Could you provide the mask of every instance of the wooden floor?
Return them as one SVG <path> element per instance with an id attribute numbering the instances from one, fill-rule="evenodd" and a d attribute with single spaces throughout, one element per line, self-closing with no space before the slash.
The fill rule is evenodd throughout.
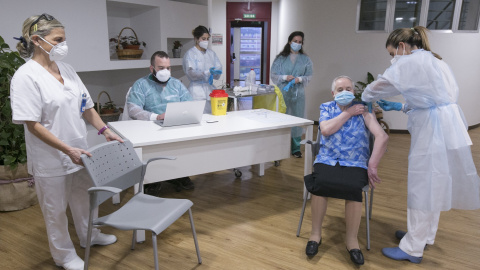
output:
<path id="1" fill-rule="evenodd" d="M 203 263 L 198 266 L 187 214 L 160 235 L 158 244 L 161 269 L 374 269 L 480 269 L 480 210 L 472 211 L 453 210 L 442 213 L 435 245 L 427 247 L 421 265 L 390 260 L 381 254 L 381 248 L 397 246 L 399 242 L 393 237 L 396 229 L 406 229 L 407 159 L 410 136 L 405 134 L 391 134 L 387 152 L 378 171 L 384 182 L 375 190 L 373 213 L 371 224 L 371 251 L 366 251 L 365 224 L 363 217 L 358 238 L 366 260 L 364 266 L 356 267 L 350 260 L 344 244 L 344 201 L 331 199 L 324 223 L 323 240 L 319 253 L 311 260 L 306 257 L 304 251 L 309 235 L 311 221 L 308 207 L 300 237 L 295 236 L 302 203 L 303 177 L 303 159 L 292 158 L 282 161 L 279 168 L 268 163 L 264 177 L 258 177 L 250 167 L 242 168 L 243 176 L 237 180 L 231 170 L 192 177 L 196 187 L 193 191 L 175 192 L 172 186 L 163 184 L 162 197 L 187 198 L 193 201 L 193 212 Z M 37 205 L 21 211 L 0 213 L 0 269 L 57 269 L 49 253 L 44 223 L 40 209 Z M 110 246 L 92 248 L 90 269 L 154 269 L 150 234 L 147 232 L 147 242 L 138 245 L 135 251 L 130 251 L 131 233 L 104 227 L 103 232 L 117 235 L 119 242 Z M 472 149 L 477 168 L 480 168 L 480 127 L 469 132 L 475 145 Z M 80 249 L 74 228 L 70 224 L 70 230 L 78 255 L 83 258 L 85 249 Z M 108 201 L 101 208 L 102 213 L 118 208 Z M 130 191 L 122 195 L 122 202 L 132 195 Z"/>

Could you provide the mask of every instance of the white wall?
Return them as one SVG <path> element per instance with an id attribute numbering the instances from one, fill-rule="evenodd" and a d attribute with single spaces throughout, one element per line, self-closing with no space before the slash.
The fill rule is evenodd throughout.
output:
<path id="1" fill-rule="evenodd" d="M 330 90 L 332 79 L 339 75 L 348 75 L 355 81 L 365 81 L 367 72 L 371 72 L 375 77 L 383 72 L 390 64 L 390 58 L 384 46 L 389 33 L 355 33 L 357 1 L 347 0 L 326 1 L 308 0 L 281 0 L 279 15 L 279 46 L 284 46 L 290 32 L 297 30 L 305 31 L 305 50 L 314 63 L 314 77 L 311 83 L 307 88 L 307 119 L 318 120 L 319 114 L 318 105 L 332 99 Z M 480 77 L 480 55 L 477 50 L 480 43 L 480 33 L 459 34 L 431 32 L 430 39 L 432 50 L 440 54 L 451 67 L 456 77 L 461 91 L 460 94 L 459 103 L 463 110 L 469 126 L 480 123 L 480 112 L 478 108 Z M 391 129 L 406 129 L 407 116 L 397 112 L 386 112 L 384 116 Z M 401 101 L 401 96 L 390 99 Z"/>
<path id="2" fill-rule="evenodd" d="M 107 12 L 107 0 L 44 0 L 40 1 L 32 0 L 0 0 L 0 34 L 14 51 L 18 41 L 11 38 L 21 36 L 23 22 L 30 16 L 45 13 L 50 14 L 59 20 L 65 27 L 69 53 L 64 61 L 72 65 L 76 70 L 89 91 L 94 101 L 97 101 L 98 94 L 102 91 L 107 91 L 118 106 L 123 106 L 128 88 L 138 79 L 148 74 L 149 60 L 152 53 L 159 50 L 167 51 L 171 44 L 167 44 L 167 38 L 192 38 L 191 30 L 198 25 L 207 23 L 207 6 L 161 0 L 117 0 L 109 3 L 109 12 Z M 108 39 L 119 34 L 120 30 L 127 26 L 132 26 L 141 41 L 147 41 L 147 46 L 144 50 L 143 60 L 123 60 L 111 61 L 110 56 Z M 182 70 L 180 61 L 174 61 L 180 65 L 172 67 L 172 76 L 181 79 L 186 86 L 189 82 Z M 106 98 L 103 94 L 101 102 L 105 102 Z M 126 32 L 121 35 L 130 34 Z"/>

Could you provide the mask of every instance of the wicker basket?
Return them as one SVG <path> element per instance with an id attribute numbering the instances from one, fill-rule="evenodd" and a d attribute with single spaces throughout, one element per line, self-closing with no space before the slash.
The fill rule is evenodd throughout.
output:
<path id="1" fill-rule="evenodd" d="M 116 113 L 106 114 L 101 114 L 100 105 L 100 98 L 103 93 L 105 93 L 107 96 L 110 102 L 112 101 L 109 95 L 106 91 L 101 91 L 98 96 L 97 101 L 97 111 L 99 114 L 101 118 L 105 123 L 109 122 L 118 121 L 119 117 L 121 113 L 120 111 L 114 112 Z"/>
<path id="2" fill-rule="evenodd" d="M 129 27 L 124 27 L 120 32 L 119 36 L 118 37 L 117 48 L 116 52 L 119 60 L 133 60 L 140 59 L 143 53 L 143 49 L 118 49 L 120 45 L 120 40 L 122 32 L 126 29 L 131 29 L 135 36 L 135 38 L 138 42 L 138 38 L 137 35 L 133 29 Z"/>

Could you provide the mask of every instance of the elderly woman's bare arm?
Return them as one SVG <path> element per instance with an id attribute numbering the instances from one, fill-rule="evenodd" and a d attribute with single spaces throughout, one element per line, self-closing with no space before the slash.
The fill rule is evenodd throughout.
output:
<path id="1" fill-rule="evenodd" d="M 375 113 L 370 113 L 366 112 L 364 115 L 365 123 L 367 127 L 374 136 L 375 138 L 373 149 L 369 160 L 368 169 L 368 173 L 370 185 L 375 189 L 375 183 L 380 183 L 381 179 L 378 177 L 377 170 L 379 163 L 387 148 L 388 136 L 379 124 L 374 114 Z"/>

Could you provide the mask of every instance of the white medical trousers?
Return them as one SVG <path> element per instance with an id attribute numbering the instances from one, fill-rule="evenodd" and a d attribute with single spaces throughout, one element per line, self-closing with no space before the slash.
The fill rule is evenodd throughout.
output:
<path id="1" fill-rule="evenodd" d="M 408 208 L 407 211 L 407 226 L 408 230 L 407 234 L 403 237 L 399 244 L 399 248 L 406 253 L 412 256 L 419 257 L 423 257 L 423 253 L 425 244 L 432 245 L 434 242 L 439 223 L 440 211 L 436 212 L 431 212 Z"/>
<path id="2" fill-rule="evenodd" d="M 54 260 L 57 265 L 62 265 L 75 259 L 77 255 L 68 230 L 68 221 L 66 213 L 67 205 L 70 207 L 77 235 L 80 241 L 81 245 L 85 246 L 88 228 L 89 206 L 89 197 L 86 189 L 92 186 L 91 180 L 85 169 L 81 170 L 71 174 L 55 177 L 35 177 L 35 183 L 37 195 L 39 202 L 45 221 L 50 250 Z M 99 232 L 99 229 L 94 229 L 92 235 L 93 240 Z M 94 217 L 98 217 L 97 210 Z"/>

